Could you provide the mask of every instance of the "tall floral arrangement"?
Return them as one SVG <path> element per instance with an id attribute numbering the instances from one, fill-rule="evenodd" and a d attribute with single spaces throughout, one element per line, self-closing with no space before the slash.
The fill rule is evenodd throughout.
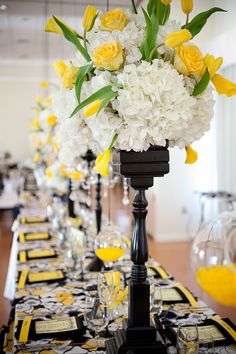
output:
<path id="1" fill-rule="evenodd" d="M 133 11 L 116 9 L 103 13 L 89 5 L 86 9 L 83 19 L 84 34 L 79 34 L 67 25 L 58 16 L 54 16 L 46 23 L 46 31 L 61 34 L 77 48 L 77 66 L 72 89 L 73 100 L 65 113 L 69 121 L 77 120 L 89 127 L 102 153 L 97 159 L 95 169 L 103 175 L 107 175 L 112 147 L 123 150 L 145 151 L 152 145 L 166 145 L 166 139 L 172 147 L 186 148 L 187 155 L 186 163 L 196 162 L 197 154 L 190 146 L 193 142 L 201 138 L 210 127 L 214 106 L 213 91 L 230 96 L 236 94 L 236 85 L 217 73 L 223 61 L 222 57 L 216 58 L 209 53 L 203 54 L 194 43 L 194 39 L 205 26 L 209 17 L 218 12 L 224 12 L 222 8 L 214 7 L 197 15 L 191 19 L 193 0 L 181 0 L 182 10 L 187 16 L 184 24 L 169 19 L 171 11 L 171 0 L 149 0 L 146 8 L 138 11 L 132 0 Z M 66 80 L 66 72 L 63 72 L 63 79 Z"/>

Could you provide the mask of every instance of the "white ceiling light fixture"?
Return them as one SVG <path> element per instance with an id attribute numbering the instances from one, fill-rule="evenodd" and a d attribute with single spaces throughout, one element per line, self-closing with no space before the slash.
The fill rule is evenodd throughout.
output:
<path id="1" fill-rule="evenodd" d="M 0 3 L 0 11 L 4 12 L 8 10 L 8 5 L 2 3 L 1 5 Z"/>

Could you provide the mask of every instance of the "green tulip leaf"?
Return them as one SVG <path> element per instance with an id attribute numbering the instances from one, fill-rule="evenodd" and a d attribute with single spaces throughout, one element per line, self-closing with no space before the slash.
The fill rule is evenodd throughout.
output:
<path id="1" fill-rule="evenodd" d="M 227 12 L 227 11 L 221 8 L 216 7 L 212 8 L 207 11 L 200 13 L 193 18 L 191 22 L 182 27 L 187 29 L 191 32 L 192 36 L 193 37 L 197 35 L 202 29 L 205 25 L 208 19 L 213 13 L 218 12 Z"/>
<path id="2" fill-rule="evenodd" d="M 79 72 L 76 79 L 75 88 L 76 95 L 79 105 L 80 103 L 80 99 L 82 87 L 85 77 L 93 68 L 92 62 L 91 64 L 86 65 L 79 68 Z"/>
<path id="3" fill-rule="evenodd" d="M 81 55 L 85 58 L 86 61 L 91 61 L 91 59 L 88 53 L 85 48 L 81 45 L 80 41 L 76 34 L 73 32 L 63 23 L 54 16 L 53 17 L 55 21 L 61 29 L 65 38 L 69 41 L 74 44 L 76 48 L 80 51 Z"/>
<path id="4" fill-rule="evenodd" d="M 210 81 L 210 75 L 208 69 L 206 69 L 206 70 L 200 81 L 199 81 L 195 87 L 193 92 L 192 95 L 193 96 L 197 96 L 201 94 L 203 92 L 204 92 L 208 85 Z"/>
<path id="5" fill-rule="evenodd" d="M 149 61 L 157 57 L 156 43 L 158 31 L 159 29 L 159 25 L 157 13 L 153 11 L 151 14 L 151 16 L 142 8 L 146 24 L 145 32 L 145 36 L 142 43 L 141 47 L 141 51 L 143 59 Z M 155 9 L 154 6 L 153 9 Z"/>

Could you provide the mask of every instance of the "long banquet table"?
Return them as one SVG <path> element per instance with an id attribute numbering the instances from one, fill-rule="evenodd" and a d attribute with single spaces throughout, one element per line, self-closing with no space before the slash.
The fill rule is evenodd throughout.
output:
<path id="1" fill-rule="evenodd" d="M 94 297 L 97 289 L 97 273 L 85 271 L 84 280 L 80 280 L 80 272 L 72 269 L 68 262 L 68 244 L 62 240 L 60 232 L 53 231 L 51 222 L 25 223 L 27 215 L 44 218 L 46 210 L 38 210 L 21 209 L 20 214 L 14 224 L 14 233 L 8 274 L 5 291 L 5 296 L 12 300 L 12 309 L 7 330 L 5 336 L 3 352 L 8 353 L 39 353 L 43 354 L 50 353 L 88 353 L 92 351 L 96 353 L 105 353 L 105 348 L 96 346 L 93 337 L 94 333 L 86 327 L 83 316 L 84 311 L 86 310 L 85 295 L 89 293 Z M 175 345 L 171 341 L 170 330 L 188 319 L 193 323 L 200 325 L 205 323 L 211 326 L 213 322 L 218 326 L 221 319 L 216 313 L 196 298 L 185 288 L 176 282 L 170 274 L 155 261 L 150 259 L 148 263 L 149 275 L 157 278 L 162 290 L 164 305 L 161 320 L 164 327 L 164 335 L 168 345 L 170 353 L 176 353 Z M 227 340 L 215 342 L 216 353 L 236 353 L 235 339 L 236 335 L 235 329 L 231 328 L 230 333 L 223 332 Z M 124 303 L 121 311 L 114 312 L 108 328 L 111 333 L 121 327 L 122 319 L 127 317 Z M 36 281 L 38 272 L 54 272 L 58 278 L 49 280 L 29 283 L 29 274 L 34 274 Z M 125 274 L 127 280 L 129 277 L 131 266 L 129 258 L 129 252 L 126 252 L 122 260 L 118 262 L 119 270 Z M 49 251 L 48 258 L 28 259 L 29 252 L 40 252 L 45 249 Z M 84 256 L 84 263 L 87 264 L 94 255 L 91 242 Z M 77 329 L 66 331 L 63 326 L 69 326 L 72 318 L 76 319 Z M 45 325 L 38 333 L 32 324 L 40 321 Z M 178 290 L 177 297 L 172 301 L 168 296 L 173 288 Z M 42 240 L 34 240 L 35 235 L 27 238 L 28 234 L 41 235 Z M 49 321 L 62 320 L 58 325 L 50 326 Z M 48 235 L 49 239 L 43 239 L 42 235 Z M 45 326 L 46 332 L 42 330 Z M 227 323 L 223 322 L 226 328 Z M 181 293 L 182 297 L 178 298 Z"/>

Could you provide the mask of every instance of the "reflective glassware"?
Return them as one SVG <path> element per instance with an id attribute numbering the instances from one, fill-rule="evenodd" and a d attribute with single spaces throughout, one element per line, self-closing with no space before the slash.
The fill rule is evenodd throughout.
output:
<path id="1" fill-rule="evenodd" d="M 182 323 L 178 325 L 177 334 L 177 348 L 178 354 L 196 354 L 198 353 L 199 345 L 198 326 L 195 324 Z"/>

